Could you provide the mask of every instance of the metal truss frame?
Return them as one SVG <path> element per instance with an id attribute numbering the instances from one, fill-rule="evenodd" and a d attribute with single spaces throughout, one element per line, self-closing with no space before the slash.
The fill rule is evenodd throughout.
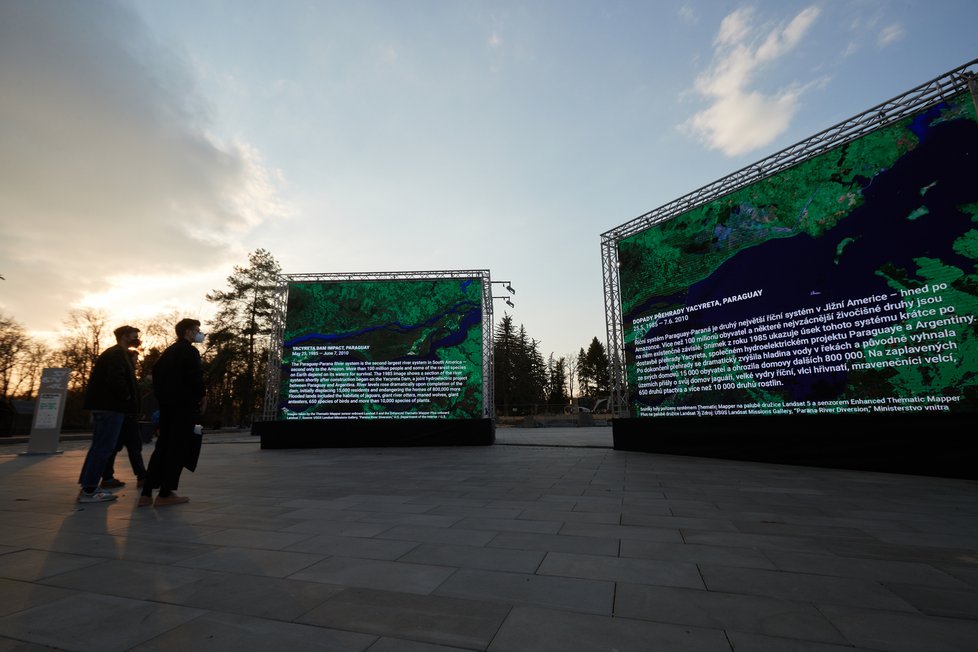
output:
<path id="1" fill-rule="evenodd" d="M 754 183 L 770 177 L 786 169 L 883 127 L 888 126 L 928 107 L 970 91 L 978 112 L 978 58 L 904 93 L 820 132 L 805 140 L 795 144 L 601 234 L 601 244 L 605 310 L 611 383 L 611 411 L 614 416 L 628 416 L 628 391 L 624 362 L 624 337 L 622 328 L 618 244 L 623 239 Z"/>
<path id="2" fill-rule="evenodd" d="M 437 270 L 431 271 L 375 272 L 317 273 L 284 274 L 279 276 L 273 300 L 277 309 L 272 330 L 269 353 L 266 391 L 263 406 L 263 420 L 271 421 L 277 418 L 288 294 L 289 283 L 317 282 L 449 279 L 453 278 L 466 279 L 476 278 L 482 282 L 482 364 L 483 390 L 483 418 L 491 418 L 494 413 L 493 380 L 493 340 L 492 285 L 489 270 Z"/>

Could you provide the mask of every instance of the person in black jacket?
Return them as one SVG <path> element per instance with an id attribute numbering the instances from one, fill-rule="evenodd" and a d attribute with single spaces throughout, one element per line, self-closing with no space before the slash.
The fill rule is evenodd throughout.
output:
<path id="1" fill-rule="evenodd" d="M 177 340 L 164 351 L 152 369 L 154 394 L 159 404 L 160 419 L 157 440 L 149 463 L 138 506 L 160 506 L 187 503 L 189 498 L 175 494 L 183 467 L 195 470 L 200 450 L 200 435 L 195 433 L 195 427 L 206 406 L 205 389 L 200 355 L 192 343 L 203 343 L 204 336 L 200 330 L 200 321 L 193 319 L 183 319 L 175 325 Z M 153 490 L 159 488 L 155 502 L 152 498 Z"/>
<path id="2" fill-rule="evenodd" d="M 138 345 L 139 329 L 126 325 L 114 330 L 117 343 L 100 354 L 94 363 L 85 394 L 83 408 L 92 411 L 93 423 L 93 437 L 80 473 L 79 482 L 81 489 L 77 502 L 89 503 L 110 501 L 116 498 L 114 494 L 99 487 L 107 462 L 113 455 L 126 414 L 139 413 L 140 400 L 136 378 L 128 347 Z"/>

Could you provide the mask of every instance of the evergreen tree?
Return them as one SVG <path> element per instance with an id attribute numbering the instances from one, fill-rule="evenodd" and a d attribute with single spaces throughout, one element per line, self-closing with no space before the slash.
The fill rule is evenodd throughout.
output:
<path id="1" fill-rule="evenodd" d="M 228 290 L 213 290 L 206 298 L 217 305 L 218 309 L 210 324 L 211 328 L 208 338 L 208 378 L 216 404 L 223 419 L 237 420 L 238 424 L 246 424 L 260 407 L 261 389 L 264 385 L 264 373 L 267 367 L 268 342 L 274 323 L 276 309 L 274 295 L 279 283 L 281 267 L 272 254 L 263 249 L 257 249 L 249 255 L 247 267 L 234 266 L 232 275 L 227 278 Z"/>
<path id="2" fill-rule="evenodd" d="M 547 366 L 541 353 L 539 341 L 530 338 L 522 324 L 517 332 L 510 315 L 506 314 L 494 329 L 495 404 L 497 409 L 504 415 L 533 412 L 539 404 L 546 402 L 548 377 Z"/>
<path id="3" fill-rule="evenodd" d="M 579 353 L 577 366 L 580 394 L 589 399 L 595 399 L 610 392 L 610 367 L 608 358 L 605 348 L 595 336 L 586 351 L 582 348 Z"/>
<path id="4" fill-rule="evenodd" d="M 496 326 L 494 333 L 494 381 L 495 407 L 502 410 L 502 414 L 509 415 L 515 390 L 516 377 L 515 373 L 514 360 L 516 356 L 516 337 L 512 317 L 506 313 Z"/>
<path id="5" fill-rule="evenodd" d="M 588 359 L 582 347 L 577 355 L 577 362 L 576 367 L 578 383 L 578 395 L 582 397 L 591 397 L 593 393 L 594 372 L 589 365 Z"/>
<path id="6" fill-rule="evenodd" d="M 566 359 L 562 357 L 555 360 L 553 353 L 551 353 L 548 360 L 547 403 L 554 407 L 567 405 L 568 399 L 565 388 L 567 378 L 566 371 Z"/>

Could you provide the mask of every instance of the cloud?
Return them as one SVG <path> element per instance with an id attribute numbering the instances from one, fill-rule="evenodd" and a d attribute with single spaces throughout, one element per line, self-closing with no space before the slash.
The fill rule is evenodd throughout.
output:
<path id="1" fill-rule="evenodd" d="M 699 17 L 694 7 L 689 4 L 685 4 L 678 9 L 678 16 L 680 21 L 686 24 L 695 24 L 699 21 Z"/>
<path id="2" fill-rule="evenodd" d="M 819 9 L 813 6 L 800 11 L 787 25 L 770 28 L 756 27 L 756 14 L 752 8 L 740 8 L 724 18 L 714 39 L 713 67 L 697 76 L 694 86 L 697 93 L 709 100 L 710 105 L 687 120 L 682 127 L 703 140 L 708 147 L 719 150 L 729 156 L 740 155 L 767 145 L 787 129 L 798 108 L 800 98 L 806 87 L 794 83 L 767 94 L 751 87 L 759 71 L 775 64 L 799 44 L 819 15 Z"/>
<path id="3" fill-rule="evenodd" d="M 99 294 L 136 277 L 172 277 L 208 266 L 225 268 L 230 256 L 241 258 L 235 242 L 262 222 L 288 212 L 277 193 L 282 180 L 264 166 L 259 153 L 244 143 L 219 143 L 208 133 L 212 121 L 206 101 L 198 92 L 189 66 L 156 42 L 135 14 L 116 2 L 95 0 L 88 2 L 11 0 L 0 4 L 0 86 L 3 90 L 0 113 L 0 271 L 7 279 L 0 288 L 0 309 L 39 329 L 49 329 L 86 295 Z"/>
<path id="4" fill-rule="evenodd" d="M 903 27 L 899 24 L 892 24 L 884 27 L 880 32 L 876 41 L 881 49 L 903 38 L 905 31 Z"/>

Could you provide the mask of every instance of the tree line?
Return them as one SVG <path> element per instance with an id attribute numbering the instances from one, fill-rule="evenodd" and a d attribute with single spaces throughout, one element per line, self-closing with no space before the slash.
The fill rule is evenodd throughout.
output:
<path id="1" fill-rule="evenodd" d="M 203 418 L 209 427 L 248 425 L 262 411 L 271 336 L 278 315 L 275 297 L 281 271 L 280 265 L 268 250 L 258 249 L 249 254 L 247 265 L 234 266 L 225 288 L 206 293 L 206 298 L 215 308 L 213 317 L 205 322 L 206 339 L 201 352 L 208 389 L 208 409 Z M 608 358 L 604 347 L 596 337 L 576 354 L 543 357 L 538 340 L 530 338 L 522 324 L 517 330 L 511 315 L 506 313 L 494 329 L 495 384 L 494 389 L 497 413 L 507 415 L 559 411 L 576 399 L 589 408 L 609 391 Z M 91 369 L 99 353 L 115 343 L 112 332 L 118 324 L 110 324 L 104 311 L 88 308 L 70 310 L 54 345 L 32 337 L 14 317 L 0 313 L 0 409 L 11 414 L 11 400 L 34 400 L 44 367 L 71 368 L 63 428 L 87 428 L 89 415 L 80 408 Z M 144 418 L 154 409 L 151 387 L 151 369 L 165 348 L 175 340 L 174 323 L 189 315 L 175 312 L 128 323 L 140 329 L 142 343 L 137 374 L 144 396 Z M 0 424 L 0 436 L 8 434 Z"/>
<path id="2" fill-rule="evenodd" d="M 214 316 L 203 323 L 207 336 L 201 352 L 207 386 L 208 408 L 203 418 L 209 427 L 248 425 L 262 409 L 269 351 L 269 340 L 275 320 L 274 294 L 279 282 L 280 265 L 268 250 L 258 249 L 248 255 L 248 265 L 234 266 L 225 288 L 206 293 L 206 299 L 215 306 Z M 5 408 L 10 420 L 12 400 L 34 400 L 42 371 L 46 367 L 71 368 L 65 408 L 63 427 L 67 429 L 88 427 L 88 415 L 81 407 L 92 366 L 100 353 L 116 343 L 111 332 L 120 324 L 110 324 L 104 311 L 88 308 L 70 310 L 54 345 L 31 337 L 15 318 L 0 313 L 0 410 Z M 151 370 L 164 349 L 175 340 L 174 326 L 181 318 L 197 316 L 173 312 L 142 321 L 130 320 L 129 324 L 139 329 L 142 342 L 137 372 L 143 396 L 144 417 L 148 418 L 155 407 L 152 395 Z M 10 434 L 0 429 L 0 435 Z"/>
<path id="3" fill-rule="evenodd" d="M 570 407 L 576 402 L 578 407 L 594 408 L 602 398 L 607 399 L 610 391 L 609 360 L 604 346 L 595 336 L 585 350 L 582 346 L 578 353 L 557 357 L 551 352 L 545 361 L 542 355 L 539 341 L 530 337 L 522 324 L 516 329 L 511 315 L 505 314 L 494 329 L 493 353 L 495 378 L 494 383 L 495 407 L 498 415 L 507 416 L 560 412 Z"/>

